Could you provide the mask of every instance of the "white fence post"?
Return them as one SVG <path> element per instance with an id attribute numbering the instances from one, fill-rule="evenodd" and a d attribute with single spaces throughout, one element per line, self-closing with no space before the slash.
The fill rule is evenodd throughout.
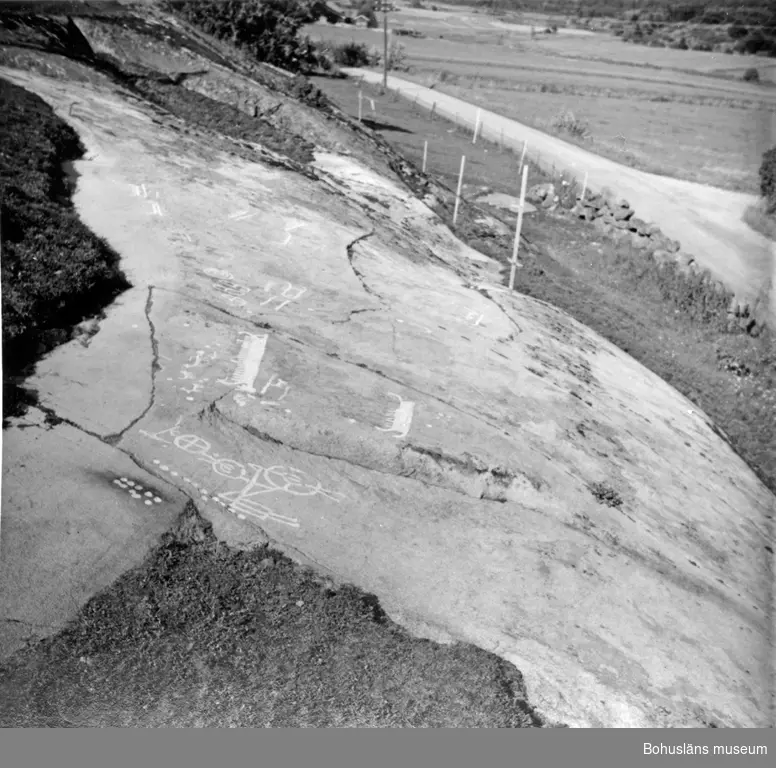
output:
<path id="1" fill-rule="evenodd" d="M 465 162 L 465 156 L 462 155 L 459 177 L 456 196 L 455 203 L 453 221 L 453 225 L 455 225 L 457 221 L 462 185 L 462 181 L 463 177 Z"/>
<path id="2" fill-rule="evenodd" d="M 521 155 L 520 162 L 519 171 L 522 172 L 524 165 L 524 161 L 527 149 L 527 140 L 524 140 L 524 143 Z"/>
<path id="3" fill-rule="evenodd" d="M 518 258 L 519 244 L 521 233 L 525 201 L 528 167 L 523 167 L 519 207 L 516 228 L 515 238 L 513 247 L 512 262 L 510 274 L 510 279 L 509 288 L 511 292 L 514 288 L 514 284 L 516 271 L 518 264 Z"/>
<path id="4" fill-rule="evenodd" d="M 422 166 L 422 172 L 424 173 L 426 172 L 427 158 L 428 141 L 426 140 L 424 143 L 423 159 Z"/>

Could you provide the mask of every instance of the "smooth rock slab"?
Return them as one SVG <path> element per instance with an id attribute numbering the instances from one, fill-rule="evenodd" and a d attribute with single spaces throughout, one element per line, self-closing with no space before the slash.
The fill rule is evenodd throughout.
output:
<path id="1" fill-rule="evenodd" d="M 493 263 L 457 241 L 418 200 L 353 160 L 329 154 L 317 157 L 318 181 L 210 151 L 205 141 L 138 119 L 120 98 L 103 90 L 53 86 L 43 78 L 23 76 L 64 114 L 75 96 L 92 110 L 88 148 L 117 159 L 98 173 L 84 163 L 78 209 L 85 222 L 121 250 L 135 231 L 157 241 L 153 256 L 129 252 L 137 292 L 155 297 L 149 311 L 157 366 L 148 366 L 148 330 L 140 346 L 106 323 L 104 348 L 130 372 L 153 374 L 152 397 L 140 399 L 116 444 L 151 474 L 194 496 L 200 509 L 241 544 L 271 540 L 322 569 L 377 594 L 394 619 L 438 636 L 472 641 L 516 664 L 525 676 L 531 701 L 549 718 L 583 726 L 765 725 L 769 717 L 768 682 L 772 664 L 772 519 L 775 500 L 690 401 L 601 337 L 544 302 L 486 287 L 475 278 Z M 98 204 L 101 194 L 131 170 L 137 183 L 162 190 L 163 217 L 129 192 L 120 224 L 106 219 Z M 48 388 L 51 409 L 66 403 L 78 415 L 67 389 L 84 380 L 67 346 L 49 356 L 39 379 L 51 381 L 61 370 L 60 385 Z M 117 420 L 96 410 L 81 415 L 97 425 Z M 173 239 L 182 226 L 194 242 Z"/>

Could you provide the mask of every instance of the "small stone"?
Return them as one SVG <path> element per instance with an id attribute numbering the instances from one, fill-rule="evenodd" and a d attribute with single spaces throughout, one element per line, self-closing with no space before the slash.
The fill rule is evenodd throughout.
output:
<path id="1" fill-rule="evenodd" d="M 552 199 L 555 195 L 555 186 L 551 183 L 545 183 L 536 185 L 530 188 L 527 194 L 527 199 L 532 202 L 537 203 L 542 203 L 548 198 Z"/>

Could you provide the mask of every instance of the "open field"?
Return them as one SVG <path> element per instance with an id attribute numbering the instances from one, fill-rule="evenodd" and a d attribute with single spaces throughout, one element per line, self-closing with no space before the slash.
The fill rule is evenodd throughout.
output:
<path id="1" fill-rule="evenodd" d="M 701 74 L 714 54 L 648 49 L 604 37 L 608 44 L 600 47 L 599 40 L 575 39 L 566 52 L 564 38 L 533 42 L 525 36 L 511 45 L 470 44 L 437 39 L 396 38 L 405 48 L 410 69 L 403 77 L 453 95 L 581 145 L 602 156 L 639 169 L 737 191 L 757 193 L 761 154 L 773 144 L 776 133 L 776 88 Z M 316 25 L 308 29 L 315 38 L 341 42 L 352 40 L 380 48 L 382 31 Z M 582 141 L 555 131 L 551 125 L 552 117 L 569 109 L 589 127 L 589 137 Z M 727 69 L 739 58 L 744 68 L 758 62 L 730 56 Z M 644 66 L 649 62 L 660 62 L 660 66 Z"/>

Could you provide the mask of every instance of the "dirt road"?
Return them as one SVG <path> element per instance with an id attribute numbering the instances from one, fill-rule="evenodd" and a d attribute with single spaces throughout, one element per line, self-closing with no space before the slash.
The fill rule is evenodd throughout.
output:
<path id="1" fill-rule="evenodd" d="M 655 175 L 624 166 L 487 110 L 483 110 L 481 132 L 484 138 L 499 141 L 503 133 L 504 143 L 519 152 L 526 141 L 530 158 L 548 168 L 553 166 L 575 176 L 581 181 L 588 173 L 588 188 L 595 192 L 607 187 L 628 200 L 640 218 L 657 223 L 666 235 L 681 242 L 683 251 L 691 255 L 742 298 L 756 305 L 759 316 L 776 324 L 776 245 L 757 233 L 742 221 L 744 210 L 757 200 L 754 196 L 722 190 L 690 182 Z M 388 77 L 388 87 L 430 109 L 436 103 L 436 112 L 466 126 L 474 127 L 478 108 L 459 99 L 393 76 Z M 381 73 L 349 68 L 346 73 L 372 83 L 382 83 Z"/>

